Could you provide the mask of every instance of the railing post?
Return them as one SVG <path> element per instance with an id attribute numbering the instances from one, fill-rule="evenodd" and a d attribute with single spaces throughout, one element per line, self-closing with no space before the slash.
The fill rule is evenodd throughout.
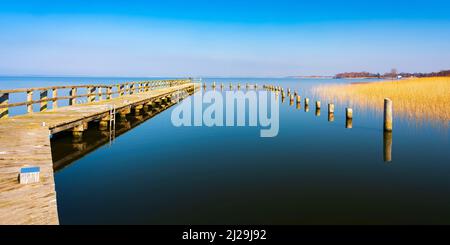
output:
<path id="1" fill-rule="evenodd" d="M 122 92 L 123 85 L 121 84 L 117 85 L 118 98 L 119 97 L 123 95 Z"/>
<path id="2" fill-rule="evenodd" d="M 107 92 L 106 98 L 107 100 L 111 99 L 111 95 L 112 97 L 111 93 L 112 89 L 111 87 L 107 87 L 106 94 Z"/>
<path id="3" fill-rule="evenodd" d="M 44 102 L 40 102 L 40 111 L 43 112 L 41 111 L 46 111 L 48 107 L 48 101 L 42 101 Z M 40 92 L 40 100 L 43 100 L 48 99 L 48 90 L 45 90 Z"/>
<path id="4" fill-rule="evenodd" d="M 54 88 L 52 90 L 52 109 L 54 109 L 58 108 L 58 101 L 54 98 L 57 98 L 57 90 L 58 89 Z"/>
<path id="5" fill-rule="evenodd" d="M 97 87 L 88 87 L 88 102 L 94 102 L 95 100 L 95 93 L 94 95 L 96 88 Z"/>
<path id="6" fill-rule="evenodd" d="M 33 91 L 27 91 L 27 102 L 30 104 L 27 104 L 27 111 L 28 113 L 32 113 L 33 111 L 33 104 L 31 104 L 31 103 L 33 99 L 32 100 Z"/>
<path id="7" fill-rule="evenodd" d="M 98 87 L 97 90 L 98 88 L 98 95 L 99 101 L 102 101 L 103 100 L 102 87 Z"/>
<path id="8" fill-rule="evenodd" d="M 77 88 L 71 88 L 70 93 L 71 98 L 69 100 L 69 105 L 75 105 L 76 103 L 76 98 L 73 97 L 76 96 L 77 92 Z"/>
<path id="9" fill-rule="evenodd" d="M 9 115 L 8 108 L 9 93 L 2 93 L 4 94 L 0 94 L 0 106 L 5 106 L 5 108 L 0 108 L 0 119 L 3 118 L 8 118 L 8 113 Z"/>

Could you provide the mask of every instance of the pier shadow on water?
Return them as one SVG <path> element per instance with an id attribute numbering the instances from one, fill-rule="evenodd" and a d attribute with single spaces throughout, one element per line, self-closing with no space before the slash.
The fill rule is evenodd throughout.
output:
<path id="1" fill-rule="evenodd" d="M 112 145 L 117 138 L 143 123 L 146 121 L 151 119 L 172 106 L 176 104 L 176 103 L 169 102 L 169 103 L 160 104 L 151 108 L 142 110 L 138 113 L 132 112 L 125 116 L 127 118 L 116 117 L 115 130 L 110 128 L 109 126 L 103 127 L 96 121 L 89 122 L 88 129 L 83 132 L 83 136 L 80 138 L 73 136 L 71 131 L 64 131 L 52 136 L 51 145 L 54 171 L 58 172 L 72 163 L 101 147 L 105 146 L 107 147 Z"/>

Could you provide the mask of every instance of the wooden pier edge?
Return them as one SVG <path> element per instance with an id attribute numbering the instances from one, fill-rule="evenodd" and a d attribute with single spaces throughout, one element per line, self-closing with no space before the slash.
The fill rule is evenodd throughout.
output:
<path id="1" fill-rule="evenodd" d="M 192 91 L 200 88 L 200 84 L 190 82 L 148 91 L 143 87 L 137 92 L 110 99 L 106 99 L 86 104 L 74 104 L 69 106 L 46 109 L 41 112 L 31 113 L 13 117 L 4 118 L 0 120 L 0 224 L 34 224 L 55 225 L 59 224 L 53 168 L 53 162 L 51 152 L 50 135 L 59 132 L 73 128 L 80 124 L 99 119 L 108 114 L 111 106 L 115 106 L 119 111 L 143 105 L 182 90 Z M 40 167 L 40 179 L 39 183 L 19 184 L 18 177 L 21 167 L 34 166 Z M 43 103 L 43 107 L 47 106 Z"/>

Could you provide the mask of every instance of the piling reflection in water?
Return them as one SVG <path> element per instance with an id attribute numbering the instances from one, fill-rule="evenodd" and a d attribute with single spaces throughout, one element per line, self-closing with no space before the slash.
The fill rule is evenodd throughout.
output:
<path id="1" fill-rule="evenodd" d="M 383 136 L 383 160 L 386 162 L 391 162 L 392 160 L 392 131 L 384 131 Z"/>
<path id="2" fill-rule="evenodd" d="M 352 127 L 352 118 L 346 118 L 346 122 L 345 127 L 351 129 Z"/>
<path id="3" fill-rule="evenodd" d="M 320 116 L 320 108 L 316 108 L 315 112 L 315 116 Z"/>
<path id="4" fill-rule="evenodd" d="M 333 122 L 334 120 L 334 113 L 329 113 L 328 116 L 328 120 L 329 122 Z"/>

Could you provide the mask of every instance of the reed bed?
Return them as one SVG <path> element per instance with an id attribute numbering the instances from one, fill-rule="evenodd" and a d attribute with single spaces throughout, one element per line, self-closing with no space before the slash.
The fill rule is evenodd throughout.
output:
<path id="1" fill-rule="evenodd" d="M 363 108 L 363 109 L 372 108 L 377 112 L 382 112 L 383 108 L 383 98 L 390 98 L 393 102 L 394 114 L 420 123 L 425 122 L 436 123 L 448 129 L 450 118 L 450 77 L 432 77 L 428 78 L 415 78 L 400 80 L 364 83 L 358 83 L 342 85 L 324 85 L 314 88 L 313 91 L 317 96 L 341 103 L 348 106 Z"/>

